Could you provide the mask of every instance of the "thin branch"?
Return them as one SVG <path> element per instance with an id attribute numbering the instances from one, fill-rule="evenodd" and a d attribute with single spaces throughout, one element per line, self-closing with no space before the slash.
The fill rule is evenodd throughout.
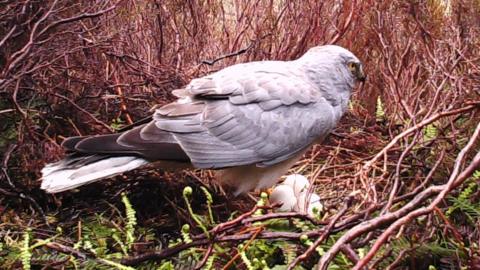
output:
<path id="1" fill-rule="evenodd" d="M 192 247 L 203 246 L 210 243 L 209 239 L 203 238 L 205 239 L 194 240 L 189 243 L 184 243 L 159 251 L 146 252 L 137 256 L 128 257 L 121 260 L 121 263 L 125 265 L 136 265 L 149 260 L 155 260 L 157 261 L 172 256 Z M 300 233 L 286 232 L 262 232 L 257 235 L 256 239 L 270 239 L 278 241 L 287 240 L 300 241 L 300 237 L 303 235 L 307 235 L 309 237 L 313 237 L 320 236 L 323 232 L 323 230 L 314 230 Z M 215 243 L 228 242 L 238 242 L 248 240 L 257 232 L 250 232 L 250 233 L 222 236 L 215 239 Z"/>
<path id="2" fill-rule="evenodd" d="M 212 60 L 205 60 L 201 61 L 201 64 L 213 65 L 217 62 L 224 59 L 240 55 L 246 52 L 255 46 L 258 42 L 267 37 L 271 35 L 272 34 L 267 34 L 263 36 L 255 41 L 250 43 L 248 47 L 238 50 L 238 51 L 223 55 Z"/>
<path id="3" fill-rule="evenodd" d="M 465 147 L 461 151 L 456 160 L 453 171 L 447 183 L 436 188 L 441 188 L 439 193 L 435 199 L 426 207 L 422 207 L 411 212 L 397 220 L 386 229 L 377 239 L 369 251 L 355 266 L 352 270 L 359 270 L 365 266 L 375 255 L 380 248 L 388 239 L 391 234 L 401 226 L 405 225 L 413 219 L 423 215 L 430 214 L 445 197 L 447 193 L 451 190 L 454 185 L 458 185 L 471 176 L 476 169 L 480 167 L 480 152 L 478 152 L 468 167 L 462 172 L 462 176 L 459 178 L 460 169 L 464 162 L 467 156 L 467 154 L 475 144 L 475 143 L 480 137 L 480 123 L 479 123 L 474 133 Z"/>
<path id="4" fill-rule="evenodd" d="M 305 260 L 311 256 L 311 255 L 322 242 L 325 241 L 331 232 L 335 224 L 341 216 L 343 216 L 350 206 L 353 200 L 353 197 L 348 197 L 346 200 L 344 207 L 333 217 L 328 225 L 318 239 L 311 245 L 309 247 L 305 252 L 296 258 L 288 265 L 287 270 L 293 270 L 301 261 Z"/>
<path id="5" fill-rule="evenodd" d="M 338 42 L 346 32 L 351 24 L 355 13 L 357 11 L 355 8 L 356 4 L 356 0 L 352 0 L 351 5 L 350 11 L 346 20 L 341 29 L 342 30 L 337 30 L 337 32 L 333 38 L 327 43 L 331 44 L 334 44 Z"/>
<path id="6" fill-rule="evenodd" d="M 111 127 L 102 121 L 97 118 L 92 114 L 74 102 L 74 101 L 67 97 L 57 93 L 51 93 L 54 95 L 60 98 L 65 100 L 75 107 L 76 108 L 86 114 L 98 124 L 102 125 L 104 127 L 111 132 L 113 132 L 113 131 L 112 127 Z"/>
<path id="7" fill-rule="evenodd" d="M 407 129 L 399 134 L 393 139 L 380 151 L 376 154 L 374 158 L 365 163 L 360 172 L 360 173 L 364 173 L 381 157 L 387 153 L 389 149 L 390 149 L 402 138 L 408 135 L 443 117 L 464 113 L 476 109 L 480 109 L 480 102 L 477 102 L 470 105 L 457 109 L 442 112 L 434 115 Z"/>
<path id="8" fill-rule="evenodd" d="M 208 247 L 202 259 L 195 267 L 196 270 L 202 269 L 203 266 L 207 263 L 208 259 L 213 251 L 214 244 L 212 242 Z"/>
<path id="9" fill-rule="evenodd" d="M 436 206 L 454 184 L 459 181 L 455 181 L 458 174 L 458 169 L 464 158 L 466 153 L 471 147 L 474 141 L 478 138 L 480 131 L 480 123 L 466 147 L 462 150 L 457 159 L 454 170 L 447 184 L 436 186 L 432 186 L 420 193 L 404 206 L 398 210 L 363 222 L 349 230 L 341 237 L 337 241 L 324 255 L 319 262 L 318 269 L 323 270 L 327 269 L 329 263 L 340 250 L 342 245 L 347 243 L 366 232 L 371 231 L 390 222 L 394 222 L 391 226 L 392 229 L 385 231 L 377 241 L 366 256 L 357 265 L 357 269 L 361 269 L 374 255 L 376 250 L 383 244 L 394 229 L 407 222 L 412 218 L 426 213 L 423 212 L 430 209 L 424 207 L 417 209 L 420 204 L 433 195 L 440 193 L 434 201 L 436 204 L 430 204 L 431 207 Z M 480 165 L 480 152 L 465 171 L 472 173 L 475 167 Z M 464 180 L 471 175 L 462 174 L 457 179 Z M 399 223 L 400 221 L 404 223 Z"/>

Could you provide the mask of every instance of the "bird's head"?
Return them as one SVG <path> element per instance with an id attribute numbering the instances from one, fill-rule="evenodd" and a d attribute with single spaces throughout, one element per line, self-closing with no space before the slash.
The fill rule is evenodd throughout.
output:
<path id="1" fill-rule="evenodd" d="M 358 81 L 363 82 L 366 80 L 366 76 L 363 70 L 363 66 L 360 60 L 350 51 L 342 47 L 335 45 L 325 45 L 311 48 L 299 60 L 307 63 L 319 71 L 323 71 L 324 72 L 328 70 L 333 74 L 342 75 L 343 78 L 350 82 Z"/>

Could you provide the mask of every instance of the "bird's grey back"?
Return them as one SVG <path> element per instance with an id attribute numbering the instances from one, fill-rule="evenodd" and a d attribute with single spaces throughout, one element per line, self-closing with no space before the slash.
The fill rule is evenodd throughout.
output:
<path id="1" fill-rule="evenodd" d="M 191 100 L 190 104 L 196 104 L 199 110 L 179 117 L 170 117 L 176 112 L 175 105 L 170 105 L 169 112 L 159 109 L 154 117 L 156 127 L 171 132 L 191 159 L 195 166 L 201 168 L 218 168 L 254 164 L 258 166 L 268 166 L 285 160 L 306 148 L 319 138 L 326 136 L 336 124 L 345 110 L 352 87 L 352 82 L 343 78 L 342 72 L 331 61 L 341 61 L 334 58 L 321 60 L 322 52 L 314 51 L 295 61 L 269 61 L 245 63 L 232 66 L 210 75 L 193 80 L 185 89 Z M 179 104 L 179 109 L 183 106 Z"/>

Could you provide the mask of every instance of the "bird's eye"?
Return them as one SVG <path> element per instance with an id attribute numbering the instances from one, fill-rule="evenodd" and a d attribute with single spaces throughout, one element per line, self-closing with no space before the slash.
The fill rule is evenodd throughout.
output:
<path id="1" fill-rule="evenodd" d="M 350 62 L 347 64 L 350 71 L 352 72 L 356 72 L 357 66 L 355 62 Z"/>

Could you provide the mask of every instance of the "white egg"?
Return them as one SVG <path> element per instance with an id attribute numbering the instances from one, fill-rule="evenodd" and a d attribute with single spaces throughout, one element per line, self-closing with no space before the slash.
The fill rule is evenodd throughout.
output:
<path id="1" fill-rule="evenodd" d="M 297 203 L 297 200 L 294 193 L 293 188 L 288 185 L 283 185 L 283 184 L 275 187 L 270 195 L 269 199 L 271 204 L 278 203 L 282 203 L 282 206 L 276 209 L 277 211 L 281 212 L 285 212 L 292 211 Z"/>
<path id="2" fill-rule="evenodd" d="M 320 197 L 316 194 L 312 194 L 310 198 L 310 202 L 309 203 L 307 212 L 309 216 L 314 217 L 317 215 L 314 213 L 321 213 L 323 210 L 323 205 L 320 201 Z M 313 210 L 316 209 L 316 211 Z"/>
<path id="3" fill-rule="evenodd" d="M 314 209 L 315 207 L 319 213 L 323 210 L 323 206 L 320 201 L 320 197 L 316 194 L 314 193 L 309 195 L 306 191 L 301 193 L 299 197 L 297 199 L 297 204 L 295 208 L 294 209 L 299 212 L 302 213 L 306 213 L 310 216 L 314 217 Z M 308 198 L 308 203 L 307 201 Z"/>
<path id="4" fill-rule="evenodd" d="M 318 194 L 314 193 L 310 195 L 309 203 L 311 204 L 314 203 L 318 203 L 320 202 L 320 198 Z"/>
<path id="5" fill-rule="evenodd" d="M 297 203 L 295 209 L 295 211 L 302 213 L 305 213 L 306 211 L 306 205 L 308 205 L 306 199 L 307 201 L 307 192 L 302 192 L 297 198 Z"/>
<path id="6" fill-rule="evenodd" d="M 291 186 L 293 189 L 296 197 L 298 198 L 302 192 L 306 191 L 309 188 L 310 184 L 307 178 L 302 175 L 298 174 L 294 174 L 287 176 L 287 177 L 283 183 L 283 184 Z"/>

